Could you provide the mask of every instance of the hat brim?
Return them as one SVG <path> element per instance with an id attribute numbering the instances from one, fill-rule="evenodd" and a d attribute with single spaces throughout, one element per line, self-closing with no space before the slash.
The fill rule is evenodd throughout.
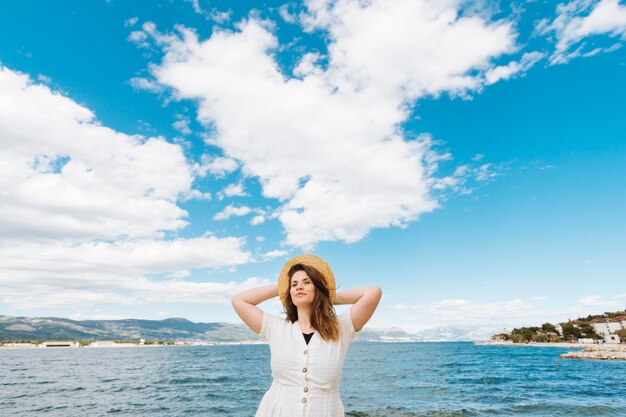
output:
<path id="1" fill-rule="evenodd" d="M 336 286 L 334 274 L 329 265 L 321 258 L 315 255 L 309 254 L 302 254 L 294 257 L 287 261 L 280 272 L 278 280 L 278 293 L 284 306 L 290 287 L 290 283 L 289 270 L 295 265 L 300 264 L 312 267 L 319 271 L 324 278 L 326 287 L 329 291 L 330 302 L 334 305 L 336 297 Z"/>

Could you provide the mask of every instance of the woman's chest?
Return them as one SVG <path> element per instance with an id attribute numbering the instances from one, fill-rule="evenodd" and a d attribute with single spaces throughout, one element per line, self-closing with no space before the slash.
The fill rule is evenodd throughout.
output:
<path id="1" fill-rule="evenodd" d="M 280 342 L 270 346 L 271 352 L 271 364 L 274 377 L 281 376 L 286 376 L 297 379 L 302 378 L 314 379 L 323 378 L 332 378 L 340 374 L 343 365 L 344 355 L 341 348 L 341 343 L 324 341 L 318 334 L 314 334 L 307 346 L 301 333 L 295 333 L 283 338 Z"/>

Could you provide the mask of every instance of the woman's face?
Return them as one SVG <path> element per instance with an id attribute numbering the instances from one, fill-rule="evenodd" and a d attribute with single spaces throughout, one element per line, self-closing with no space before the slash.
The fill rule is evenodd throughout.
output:
<path id="1" fill-rule="evenodd" d="M 296 307 L 311 304 L 312 304 L 315 298 L 316 290 L 315 286 L 312 281 L 305 272 L 301 270 L 294 273 L 291 279 L 290 295 L 293 303 Z"/>

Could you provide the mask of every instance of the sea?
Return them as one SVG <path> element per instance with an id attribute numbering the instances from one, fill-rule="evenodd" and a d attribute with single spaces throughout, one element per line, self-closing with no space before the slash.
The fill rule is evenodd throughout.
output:
<path id="1" fill-rule="evenodd" d="M 482 346 L 469 342 L 413 343 L 355 343 L 351 345 L 344 368 L 341 391 L 347 417 L 487 416 L 626 416 L 626 361 L 559 359 L 559 355 L 572 349 L 550 347 Z M 221 416 L 252 417 L 271 380 L 268 345 L 175 346 L 124 348 L 70 348 L 0 349 L 0 416 L 195 416 Z"/>

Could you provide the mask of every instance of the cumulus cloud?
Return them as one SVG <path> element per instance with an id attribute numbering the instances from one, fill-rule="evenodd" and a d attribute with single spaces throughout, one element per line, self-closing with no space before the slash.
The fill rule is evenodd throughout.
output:
<path id="1" fill-rule="evenodd" d="M 226 11 L 221 11 L 215 8 L 211 10 L 212 11 L 208 14 L 208 18 L 213 21 L 219 24 L 222 24 L 229 21 L 231 18 L 232 12 L 230 9 Z"/>
<path id="2" fill-rule="evenodd" d="M 220 199 L 227 197 L 240 197 L 247 196 L 247 193 L 245 192 L 243 184 L 240 182 L 236 183 L 230 184 L 223 189 L 219 194 Z"/>
<path id="3" fill-rule="evenodd" d="M 596 314 L 622 308 L 626 299 L 626 294 L 607 297 L 593 295 L 582 297 L 575 304 L 567 306 L 557 306 L 552 303 L 545 303 L 548 297 L 541 295 L 530 298 L 533 302 L 519 299 L 482 303 L 464 299 L 448 299 L 429 303 L 413 304 L 402 302 L 391 305 L 391 309 L 401 312 L 406 321 L 404 327 L 413 331 L 434 328 L 441 326 L 465 326 L 482 325 L 492 329 L 505 328 L 511 331 L 513 327 L 536 326 L 549 322 L 556 324 L 580 317 L 585 317 L 589 314 Z"/>
<path id="4" fill-rule="evenodd" d="M 248 214 L 252 211 L 251 208 L 244 205 L 240 206 L 235 206 L 230 204 L 214 216 L 214 220 L 226 220 L 234 216 L 239 217 L 244 216 Z"/>
<path id="5" fill-rule="evenodd" d="M 487 183 L 491 181 L 496 177 L 503 175 L 508 168 L 508 163 L 497 164 L 489 163 L 479 163 L 483 158 L 482 154 L 477 157 L 472 158 L 472 163 L 469 163 L 457 166 L 451 175 L 435 178 L 432 181 L 432 189 L 444 195 L 443 193 L 451 191 L 455 193 L 464 194 L 470 194 L 483 183 Z M 430 161 L 436 165 L 438 161 L 434 162 Z"/>
<path id="6" fill-rule="evenodd" d="M 121 285 L 111 289 L 106 285 L 94 281 L 89 288 L 76 289 L 66 286 L 54 288 L 46 285 L 28 286 L 22 289 L 16 288 L 6 288 L 2 295 L 3 302 L 16 309 L 33 308 L 43 309 L 52 308 L 92 308 L 96 306 L 119 305 L 139 305 L 153 303 L 180 303 L 227 304 L 231 295 L 257 286 L 271 284 L 270 280 L 253 277 L 240 282 L 197 282 L 170 280 L 157 281 L 144 278 L 128 279 Z"/>
<path id="7" fill-rule="evenodd" d="M 462 299 L 450 299 L 432 303 L 416 304 L 404 308 L 406 308 L 417 311 L 419 315 L 432 316 L 437 316 L 441 320 L 458 322 L 462 321 L 471 322 L 483 322 L 487 320 L 497 320 L 522 317 L 526 317 L 533 313 L 533 306 L 525 301 L 517 299 L 507 301 L 481 304 Z"/>
<path id="8" fill-rule="evenodd" d="M 213 157 L 209 155 L 201 155 L 201 162 L 195 166 L 195 171 L 198 176 L 203 177 L 209 173 L 217 177 L 222 177 L 236 170 L 238 167 L 237 161 L 231 158 L 223 157 Z"/>
<path id="9" fill-rule="evenodd" d="M 250 224 L 254 226 L 261 224 L 265 222 L 266 218 L 264 215 L 256 215 L 251 219 Z"/>
<path id="10" fill-rule="evenodd" d="M 270 251 L 263 254 L 263 259 L 265 260 L 269 260 L 277 258 L 286 256 L 289 252 L 284 250 L 272 250 L 274 251 Z"/>
<path id="11" fill-rule="evenodd" d="M 244 175 L 259 178 L 264 197 L 278 200 L 281 205 L 274 214 L 285 228 L 287 245 L 308 247 L 320 241 L 339 240 L 352 243 L 364 237 L 371 229 L 405 225 L 438 206 L 430 191 L 432 177 L 426 166 L 431 142 L 405 136 L 399 126 L 410 115 L 410 104 L 422 96 L 443 94 L 462 95 L 471 90 L 480 90 L 485 83 L 485 73 L 495 67 L 494 59 L 515 51 L 515 34 L 510 22 L 489 22 L 479 17 L 459 15 L 458 2 L 341 0 L 307 2 L 307 10 L 300 18 L 308 30 L 327 31 L 328 44 L 327 66 L 318 63 L 319 55 L 305 54 L 294 75 L 282 73 L 273 54 L 280 46 L 267 23 L 251 17 L 238 23 L 235 31 L 215 30 L 209 39 L 201 41 L 191 29 L 179 28 L 179 35 L 161 34 L 151 25 L 146 33 L 166 52 L 162 62 L 151 66 L 152 77 L 160 84 L 171 88 L 177 98 L 192 99 L 198 103 L 198 121 L 215 130 L 210 143 L 221 148 L 226 158 L 238 162 Z"/>
<path id="12" fill-rule="evenodd" d="M 403 327 L 410 331 L 418 331 L 445 326 L 482 326 L 494 332 L 501 331 L 505 328 L 509 331 L 514 327 L 534 325 L 550 321 L 557 322 L 566 318 L 567 314 L 549 311 L 544 308 L 539 308 L 523 300 L 517 299 L 485 303 L 475 302 L 464 299 L 448 299 L 435 302 L 419 304 L 399 303 L 392 306 L 394 310 L 400 311 L 405 319 Z"/>
<path id="13" fill-rule="evenodd" d="M 296 13 L 289 9 L 295 8 L 293 3 L 288 3 L 281 6 L 280 6 L 278 10 L 281 17 L 285 22 L 293 24 L 297 23 L 298 19 L 298 17 Z"/>
<path id="14" fill-rule="evenodd" d="M 551 64 L 567 63 L 572 58 L 581 56 L 583 57 L 596 55 L 601 52 L 609 52 L 620 47 L 619 43 L 606 47 L 596 47 L 591 49 L 581 42 L 594 35 L 606 35 L 626 41 L 626 5 L 620 5 L 619 0 L 602 0 L 598 1 L 586 0 L 574 0 L 557 6 L 557 16 L 553 21 L 543 20 L 538 26 L 539 33 L 546 34 L 553 34 L 555 38 L 555 50 L 550 59 Z M 572 48 L 578 45 L 576 49 Z"/>
<path id="15" fill-rule="evenodd" d="M 165 231 L 177 231 L 186 225 L 186 212 L 175 204 L 180 195 L 190 191 L 193 180 L 192 172 L 179 146 L 170 143 L 159 137 L 129 136 L 100 125 L 90 110 L 40 84 L 36 84 L 26 75 L 1 67 L 0 72 L 0 95 L 4 98 L 0 104 L 0 189 L 4 190 L 0 205 L 0 239 L 48 238 L 63 239 L 114 239 L 120 236 L 131 237 L 158 237 Z"/>
<path id="16" fill-rule="evenodd" d="M 614 308 L 622 306 L 626 300 L 626 294 L 619 295 L 612 296 L 607 298 L 599 295 L 591 295 L 580 298 L 577 302 L 583 306 L 598 307 L 602 307 L 607 309 Z"/>
<path id="17" fill-rule="evenodd" d="M 505 80 L 517 75 L 525 73 L 535 64 L 545 56 L 545 53 L 535 52 L 524 53 L 520 62 L 513 61 L 503 66 L 497 66 L 487 71 L 485 75 L 487 85 L 493 84 L 501 80 Z"/>
<path id="18" fill-rule="evenodd" d="M 67 307 L 94 304 L 128 304 L 142 302 L 192 299 L 194 287 L 198 292 L 198 299 L 214 288 L 217 297 L 208 298 L 205 302 L 214 302 L 233 288 L 237 284 L 205 283 L 183 281 L 190 269 L 222 268 L 251 262 L 251 255 L 244 250 L 245 241 L 240 238 L 219 238 L 210 236 L 201 238 L 177 239 L 168 241 L 142 240 L 114 242 L 91 242 L 79 244 L 47 243 L 26 243 L 0 247 L 0 292 L 3 302 L 12 306 L 45 307 Z M 170 278 L 160 280 L 154 277 L 165 275 Z"/>
<path id="19" fill-rule="evenodd" d="M 180 116 L 178 120 L 172 124 L 173 127 L 184 135 L 190 135 L 192 132 L 189 126 L 190 122 L 189 118 L 182 116 Z"/>
<path id="20" fill-rule="evenodd" d="M 243 238 L 209 236 L 187 239 L 175 238 L 176 233 L 187 225 L 186 214 L 176 202 L 189 198 L 210 198 L 210 194 L 192 189 L 193 168 L 187 161 L 180 146 L 167 142 L 164 138 L 127 135 L 101 125 L 90 110 L 44 85 L 36 83 L 24 74 L 0 66 L 0 172 L 0 298 L 5 304 L 17 308 L 42 308 L 84 306 L 99 304 L 131 304 L 153 300 L 176 301 L 222 302 L 228 292 L 249 284 L 188 282 L 184 280 L 191 270 L 228 268 L 252 261 Z"/>
<path id="21" fill-rule="evenodd" d="M 135 25 L 138 21 L 139 20 L 137 17 L 133 17 L 126 20 L 125 19 L 124 26 L 127 27 L 131 27 Z"/>
<path id="22" fill-rule="evenodd" d="M 133 77 L 128 81 L 132 87 L 137 90 L 143 90 L 151 92 L 156 93 L 163 91 L 163 87 L 157 83 L 151 80 L 145 78 L 139 77 Z"/>

